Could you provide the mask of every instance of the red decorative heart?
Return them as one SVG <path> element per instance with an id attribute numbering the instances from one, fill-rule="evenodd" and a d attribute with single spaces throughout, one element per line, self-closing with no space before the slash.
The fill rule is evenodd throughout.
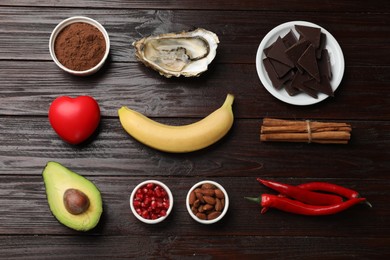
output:
<path id="1" fill-rule="evenodd" d="M 96 100 L 89 96 L 81 96 L 74 98 L 66 96 L 62 96 L 55 99 L 50 106 L 49 111 L 49 120 L 51 125 L 57 134 L 64 140 L 72 144 L 78 144 L 84 141 L 92 135 L 96 129 L 100 121 L 100 109 Z"/>

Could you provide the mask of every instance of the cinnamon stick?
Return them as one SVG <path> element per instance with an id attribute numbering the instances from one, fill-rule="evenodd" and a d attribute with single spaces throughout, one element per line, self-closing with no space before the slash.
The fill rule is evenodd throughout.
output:
<path id="1" fill-rule="evenodd" d="M 350 139 L 352 129 L 350 124 L 345 123 L 329 122 L 305 121 L 264 118 L 260 133 L 260 140 L 263 141 L 292 142 L 324 143 L 347 144 Z"/>

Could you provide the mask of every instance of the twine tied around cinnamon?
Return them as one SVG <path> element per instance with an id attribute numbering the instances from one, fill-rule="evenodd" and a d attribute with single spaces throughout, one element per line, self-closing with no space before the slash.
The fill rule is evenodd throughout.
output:
<path id="1" fill-rule="evenodd" d="M 311 143 L 312 139 L 311 133 L 310 120 L 306 120 L 307 126 L 308 139 L 308 143 Z"/>

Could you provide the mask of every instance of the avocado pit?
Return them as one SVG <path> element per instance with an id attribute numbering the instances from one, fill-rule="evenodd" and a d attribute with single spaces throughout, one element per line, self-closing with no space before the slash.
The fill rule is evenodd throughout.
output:
<path id="1" fill-rule="evenodd" d="M 72 214 L 74 215 L 78 215 L 83 213 L 87 211 L 90 205 L 90 201 L 87 195 L 81 191 L 77 189 L 70 188 L 65 191 L 63 198 L 64 205 L 67 211 Z"/>

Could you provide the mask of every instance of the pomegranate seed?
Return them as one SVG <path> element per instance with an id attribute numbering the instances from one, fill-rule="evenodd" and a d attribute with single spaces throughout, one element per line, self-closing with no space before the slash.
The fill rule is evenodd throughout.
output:
<path id="1" fill-rule="evenodd" d="M 155 190 L 155 193 L 157 197 L 161 198 L 162 196 L 162 192 L 158 189 L 159 190 Z"/>
<path id="2" fill-rule="evenodd" d="M 142 200 L 143 198 L 143 194 L 141 193 L 137 193 L 136 196 L 137 199 Z"/>
<path id="3" fill-rule="evenodd" d="M 149 206 L 150 202 L 151 202 L 150 198 L 146 197 L 144 201 L 145 206 Z"/>
<path id="4" fill-rule="evenodd" d="M 143 210 L 145 211 L 142 211 L 142 217 L 143 217 L 147 219 L 149 219 L 149 212 L 147 210 Z"/>

